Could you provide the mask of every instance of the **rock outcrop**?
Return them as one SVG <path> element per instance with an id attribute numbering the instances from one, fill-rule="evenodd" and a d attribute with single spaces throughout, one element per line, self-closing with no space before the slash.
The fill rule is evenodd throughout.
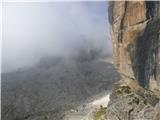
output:
<path id="1" fill-rule="evenodd" d="M 130 79 L 137 80 L 139 85 L 143 87 L 151 89 L 151 90 L 156 89 L 160 89 L 160 2 L 143 2 L 145 1 L 133 2 L 122 1 L 120 2 L 110 2 L 109 11 L 109 20 L 111 27 L 111 31 L 113 43 L 114 62 L 120 73 L 124 78 L 126 80 Z"/>
<path id="2" fill-rule="evenodd" d="M 107 109 L 106 120 L 160 120 L 160 2 L 156 1 L 149 2 L 141 1 L 123 1 L 119 2 L 110 2 L 109 9 L 109 20 L 111 27 L 111 35 L 113 43 L 113 53 L 114 63 L 123 79 L 116 83 L 113 89 Z"/>
<path id="3" fill-rule="evenodd" d="M 119 82 L 115 84 L 114 88 L 110 97 L 110 101 L 107 108 L 106 119 L 107 120 L 160 120 L 160 107 L 159 96 L 153 92 L 142 88 L 135 92 L 135 91 L 126 84 L 125 83 L 124 81 L 119 81 Z"/>

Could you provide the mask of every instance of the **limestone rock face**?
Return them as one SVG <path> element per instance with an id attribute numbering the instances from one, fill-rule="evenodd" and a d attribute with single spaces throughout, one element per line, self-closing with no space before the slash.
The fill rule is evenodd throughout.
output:
<path id="1" fill-rule="evenodd" d="M 152 1 L 153 2 L 137 1 L 133 2 L 133 1 L 127 2 L 129 1 L 123 1 L 119 2 L 110 2 L 109 11 L 109 20 L 111 27 L 111 35 L 113 43 L 113 53 L 114 63 L 123 79 L 114 85 L 110 98 L 110 101 L 107 108 L 106 120 L 160 120 L 160 2 Z"/>
<path id="2" fill-rule="evenodd" d="M 133 79 L 137 81 L 140 86 L 151 89 L 151 90 L 155 89 L 159 89 L 160 91 L 160 2 L 154 2 L 134 1 L 136 2 L 130 1 L 131 2 L 124 1 L 120 1 L 122 2 L 110 2 L 109 9 L 109 20 L 111 27 L 111 33 L 113 44 L 113 54 L 114 62 L 120 73 L 128 83 L 128 79 Z"/>
<path id="3" fill-rule="evenodd" d="M 115 84 L 117 85 L 115 85 L 111 95 L 110 98 L 111 100 L 107 108 L 106 120 L 159 120 L 160 118 L 160 106 L 159 97 L 155 94 L 152 92 L 142 88 L 140 89 L 136 92 L 134 91 L 127 85 L 122 81 L 119 82 Z"/>

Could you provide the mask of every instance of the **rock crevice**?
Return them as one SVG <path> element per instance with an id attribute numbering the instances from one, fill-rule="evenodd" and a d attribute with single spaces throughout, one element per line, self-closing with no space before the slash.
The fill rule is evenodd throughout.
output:
<path id="1" fill-rule="evenodd" d="M 109 9 L 109 18 L 111 33 L 112 40 L 113 44 L 113 57 L 114 63 L 123 79 L 118 82 L 114 86 L 112 92 L 110 96 L 110 101 L 107 108 L 106 120 L 160 120 L 160 1 L 146 1 L 148 2 L 142 1 L 122 1 L 120 2 L 110 2 Z"/>
<path id="2" fill-rule="evenodd" d="M 127 76 L 134 79 L 138 82 L 140 86 L 151 89 L 151 90 L 156 89 L 160 89 L 159 85 L 160 81 L 160 76 L 159 72 L 160 66 L 159 62 L 160 60 L 160 49 L 159 51 L 160 45 L 159 47 L 160 42 L 159 38 L 160 34 L 160 17 L 159 19 L 160 13 L 160 6 L 159 2 L 143 2 L 145 1 L 133 2 L 122 1 L 120 2 L 110 2 L 109 11 L 109 20 L 111 27 L 111 33 L 113 44 L 113 52 L 114 62 L 119 71 L 121 75 Z"/>

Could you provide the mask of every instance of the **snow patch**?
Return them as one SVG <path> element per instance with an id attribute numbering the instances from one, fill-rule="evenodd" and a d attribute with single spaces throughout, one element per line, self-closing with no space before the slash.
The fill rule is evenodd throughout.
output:
<path id="1" fill-rule="evenodd" d="M 109 96 L 110 98 L 110 94 L 105 95 L 107 96 L 103 96 L 103 97 L 93 101 L 91 104 L 93 105 L 91 106 L 98 106 L 102 105 L 103 107 L 107 107 L 108 103 L 110 99 Z"/>

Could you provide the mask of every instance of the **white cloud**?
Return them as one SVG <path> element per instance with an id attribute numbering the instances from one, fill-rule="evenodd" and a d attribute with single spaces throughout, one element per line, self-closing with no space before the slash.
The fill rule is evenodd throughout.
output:
<path id="1" fill-rule="evenodd" d="M 3 63 L 3 69 L 14 69 L 36 62 L 43 57 L 51 55 L 68 55 L 72 54 L 72 51 L 75 51 L 77 46 L 85 39 L 93 41 L 96 44 L 104 44 L 101 42 L 106 42 L 106 46 L 110 49 L 108 49 L 110 53 L 111 50 L 110 43 L 107 39 L 108 30 L 107 25 L 107 9 L 104 2 L 56 2 L 52 3 L 4 3 L 3 6 L 3 47 L 2 51 Z"/>
<path id="2" fill-rule="evenodd" d="M 85 1 L 90 2 L 97 1 L 95 2 L 106 1 L 110 1 L 108 0 L 1 0 L 4 2 L 87 2 Z"/>

